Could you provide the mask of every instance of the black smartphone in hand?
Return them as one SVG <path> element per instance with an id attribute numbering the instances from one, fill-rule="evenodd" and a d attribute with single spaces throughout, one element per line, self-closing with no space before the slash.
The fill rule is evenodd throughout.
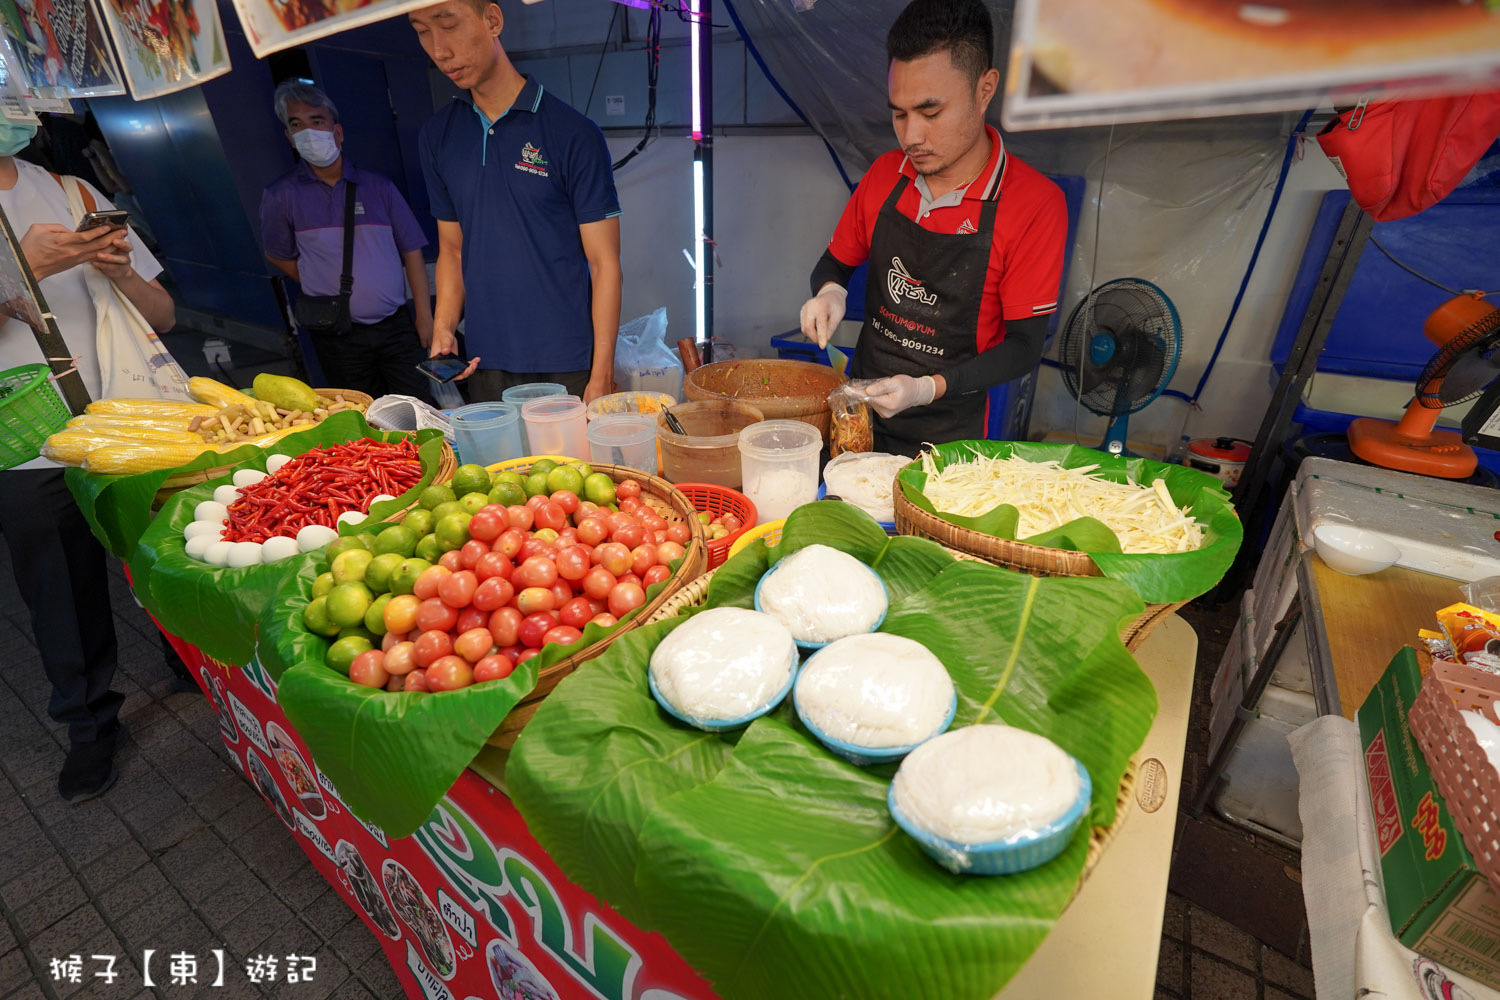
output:
<path id="1" fill-rule="evenodd" d="M 129 213 L 125 210 L 109 210 L 105 211 L 95 211 L 87 213 L 80 222 L 75 231 L 80 233 L 102 227 L 124 229 L 127 225 L 129 218 Z"/>
<path id="2" fill-rule="evenodd" d="M 418 364 L 417 369 L 436 383 L 446 383 L 451 381 L 468 367 L 469 361 L 446 356 L 429 358 Z"/>

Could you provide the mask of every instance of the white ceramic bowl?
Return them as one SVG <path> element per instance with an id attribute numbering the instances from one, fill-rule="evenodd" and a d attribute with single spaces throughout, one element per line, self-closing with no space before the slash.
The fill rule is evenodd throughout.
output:
<path id="1" fill-rule="evenodd" d="M 1344 524 L 1319 524 L 1313 531 L 1315 549 L 1324 562 L 1337 571 L 1354 577 L 1380 571 L 1394 564 L 1401 555 L 1400 549 L 1389 540 L 1375 533 Z"/>

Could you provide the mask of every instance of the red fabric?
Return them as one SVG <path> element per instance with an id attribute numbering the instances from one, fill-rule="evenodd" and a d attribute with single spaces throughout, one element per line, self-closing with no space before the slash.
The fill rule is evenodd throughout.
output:
<path id="1" fill-rule="evenodd" d="M 897 206 L 900 212 L 930 231 L 952 233 L 971 230 L 979 224 L 982 197 L 993 189 L 997 165 L 1001 166 L 1000 196 L 977 334 L 981 352 L 1004 340 L 1004 320 L 1018 320 L 1056 311 L 1064 256 L 1068 222 L 1064 197 L 1059 187 L 1033 168 L 1008 153 L 1000 164 L 1003 145 L 998 131 L 987 125 L 992 144 L 990 161 L 968 188 L 960 205 L 932 210 L 924 219 L 916 219 L 921 199 L 914 183 L 908 185 Z M 846 266 L 855 267 L 867 261 L 877 214 L 902 174 L 914 179 L 917 173 L 898 149 L 879 157 L 866 173 L 846 205 L 828 249 Z"/>
<path id="2" fill-rule="evenodd" d="M 1389 221 L 1413 216 L 1444 198 L 1456 188 L 1500 134 L 1500 91 L 1420 100 L 1372 103 L 1339 116 L 1317 136 L 1321 147 L 1345 177 L 1355 201 L 1377 221 Z"/>

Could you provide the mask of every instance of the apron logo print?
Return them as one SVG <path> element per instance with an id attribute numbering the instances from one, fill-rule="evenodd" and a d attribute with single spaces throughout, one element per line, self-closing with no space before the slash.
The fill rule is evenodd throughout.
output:
<path id="1" fill-rule="evenodd" d="M 899 305 L 905 297 L 927 306 L 934 306 L 937 302 L 937 296 L 923 288 L 920 280 L 914 278 L 906 269 L 899 257 L 892 257 L 891 268 L 887 274 L 887 288 L 894 302 Z"/>
<path id="2" fill-rule="evenodd" d="M 977 228 L 970 220 L 966 219 L 957 228 L 956 233 L 961 235 L 974 234 L 978 232 Z"/>

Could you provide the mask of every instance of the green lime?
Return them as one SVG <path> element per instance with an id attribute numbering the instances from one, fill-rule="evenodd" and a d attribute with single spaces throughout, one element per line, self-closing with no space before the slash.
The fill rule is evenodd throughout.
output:
<path id="1" fill-rule="evenodd" d="M 310 632 L 321 636 L 330 637 L 337 634 L 339 626 L 333 623 L 329 617 L 327 609 L 327 596 L 320 596 L 312 600 L 303 610 L 303 623 Z"/>
<path id="2" fill-rule="evenodd" d="M 527 499 L 526 491 L 521 483 L 507 481 L 497 483 L 489 493 L 488 498 L 490 502 L 504 506 L 524 505 Z"/>
<path id="3" fill-rule="evenodd" d="M 347 627 L 340 630 L 335 637 L 335 641 L 345 639 L 352 636 L 361 638 L 369 642 L 373 645 L 378 643 L 378 637 L 372 633 L 362 624 L 355 626 Z"/>
<path id="4" fill-rule="evenodd" d="M 545 476 L 558 466 L 558 463 L 550 459 L 543 458 L 537 461 L 531 468 L 529 475 L 533 476 L 537 475 L 541 475 Z"/>
<path id="5" fill-rule="evenodd" d="M 397 569 L 409 554 L 387 552 L 374 557 L 365 569 L 364 582 L 375 594 L 386 594 L 391 588 L 391 581 Z"/>
<path id="6" fill-rule="evenodd" d="M 331 572 L 325 572 L 318 575 L 314 582 L 312 590 L 312 597 L 317 598 L 325 596 L 332 590 L 336 583 Z"/>
<path id="7" fill-rule="evenodd" d="M 467 464 L 459 467 L 454 474 L 450 486 L 453 492 L 459 497 L 471 493 L 487 493 L 491 487 L 490 473 L 482 466 L 477 464 Z"/>
<path id="8" fill-rule="evenodd" d="M 562 466 L 551 471 L 547 477 L 547 486 L 549 494 L 561 491 L 567 491 L 578 495 L 582 493 L 584 486 L 585 478 L 577 469 L 570 466 Z"/>
<path id="9" fill-rule="evenodd" d="M 356 550 L 371 551 L 368 533 L 357 533 L 342 536 L 334 540 L 328 547 L 327 553 L 330 563 L 343 553 Z"/>
<path id="10" fill-rule="evenodd" d="M 445 517 L 451 514 L 465 512 L 463 507 L 456 500 L 446 501 L 432 509 L 432 514 L 434 526 Z"/>
<path id="11" fill-rule="evenodd" d="M 393 553 L 399 554 L 404 558 L 412 555 L 420 537 L 413 528 L 401 523 L 388 528 L 375 536 L 374 551 L 377 555 Z"/>
<path id="12" fill-rule="evenodd" d="M 424 558 L 414 557 L 403 561 L 392 576 L 391 581 L 391 593 L 398 595 L 412 593 L 416 581 L 421 574 L 431 567 L 434 563 Z"/>
<path id="13" fill-rule="evenodd" d="M 456 495 L 452 489 L 445 485 L 435 484 L 429 486 L 423 490 L 418 499 L 418 504 L 422 509 L 431 510 L 441 503 L 456 500 Z"/>
<path id="14" fill-rule="evenodd" d="M 340 628 L 345 628 L 363 624 L 365 614 L 373 600 L 373 595 L 369 588 L 361 582 L 340 583 L 325 599 L 328 616 L 332 623 Z"/>
<path id="15" fill-rule="evenodd" d="M 366 569 L 374 557 L 372 553 L 363 549 L 352 549 L 339 554 L 332 560 L 331 571 L 336 584 L 363 583 Z"/>
<path id="16" fill-rule="evenodd" d="M 331 645 L 326 655 L 326 663 L 330 668 L 347 675 L 354 659 L 362 653 L 374 649 L 374 644 L 368 639 L 358 634 L 339 639 Z"/>
<path id="17" fill-rule="evenodd" d="M 508 470 L 496 474 L 493 482 L 492 489 L 497 486 L 503 483 L 510 483 L 518 486 L 522 486 L 524 482 L 524 478 L 519 472 Z"/>
<path id="18" fill-rule="evenodd" d="M 539 495 L 544 495 L 548 492 L 547 487 L 548 475 L 543 473 L 534 473 L 526 479 L 524 488 L 528 498 Z"/>
<path id="19" fill-rule="evenodd" d="M 435 519 L 429 510 L 418 507 L 408 511 L 405 517 L 400 523 L 415 533 L 418 538 L 431 533 Z"/>
<path id="20" fill-rule="evenodd" d="M 454 513 L 439 520 L 435 528 L 435 536 L 438 544 L 444 552 L 459 549 L 469 540 L 468 526 L 470 519 L 470 515 L 466 513 Z"/>
<path id="21" fill-rule="evenodd" d="M 475 492 L 464 495 L 460 498 L 459 503 L 463 511 L 471 516 L 488 505 L 490 501 L 486 493 Z"/>
<path id="22" fill-rule="evenodd" d="M 365 629 L 378 637 L 384 636 L 387 631 L 383 617 L 385 607 L 393 595 L 387 593 L 379 596 L 371 603 L 364 617 L 363 622 Z"/>
<path id="23" fill-rule="evenodd" d="M 429 533 L 420 540 L 415 548 L 413 555 L 434 565 L 445 551 L 438 542 L 435 533 Z"/>
<path id="24" fill-rule="evenodd" d="M 616 498 L 615 483 L 606 473 L 593 473 L 584 480 L 581 495 L 583 499 L 600 506 L 604 506 L 615 502 Z"/>
<path id="25" fill-rule="evenodd" d="M 588 463 L 581 461 L 570 462 L 568 467 L 577 471 L 584 480 L 595 473 Z"/>

